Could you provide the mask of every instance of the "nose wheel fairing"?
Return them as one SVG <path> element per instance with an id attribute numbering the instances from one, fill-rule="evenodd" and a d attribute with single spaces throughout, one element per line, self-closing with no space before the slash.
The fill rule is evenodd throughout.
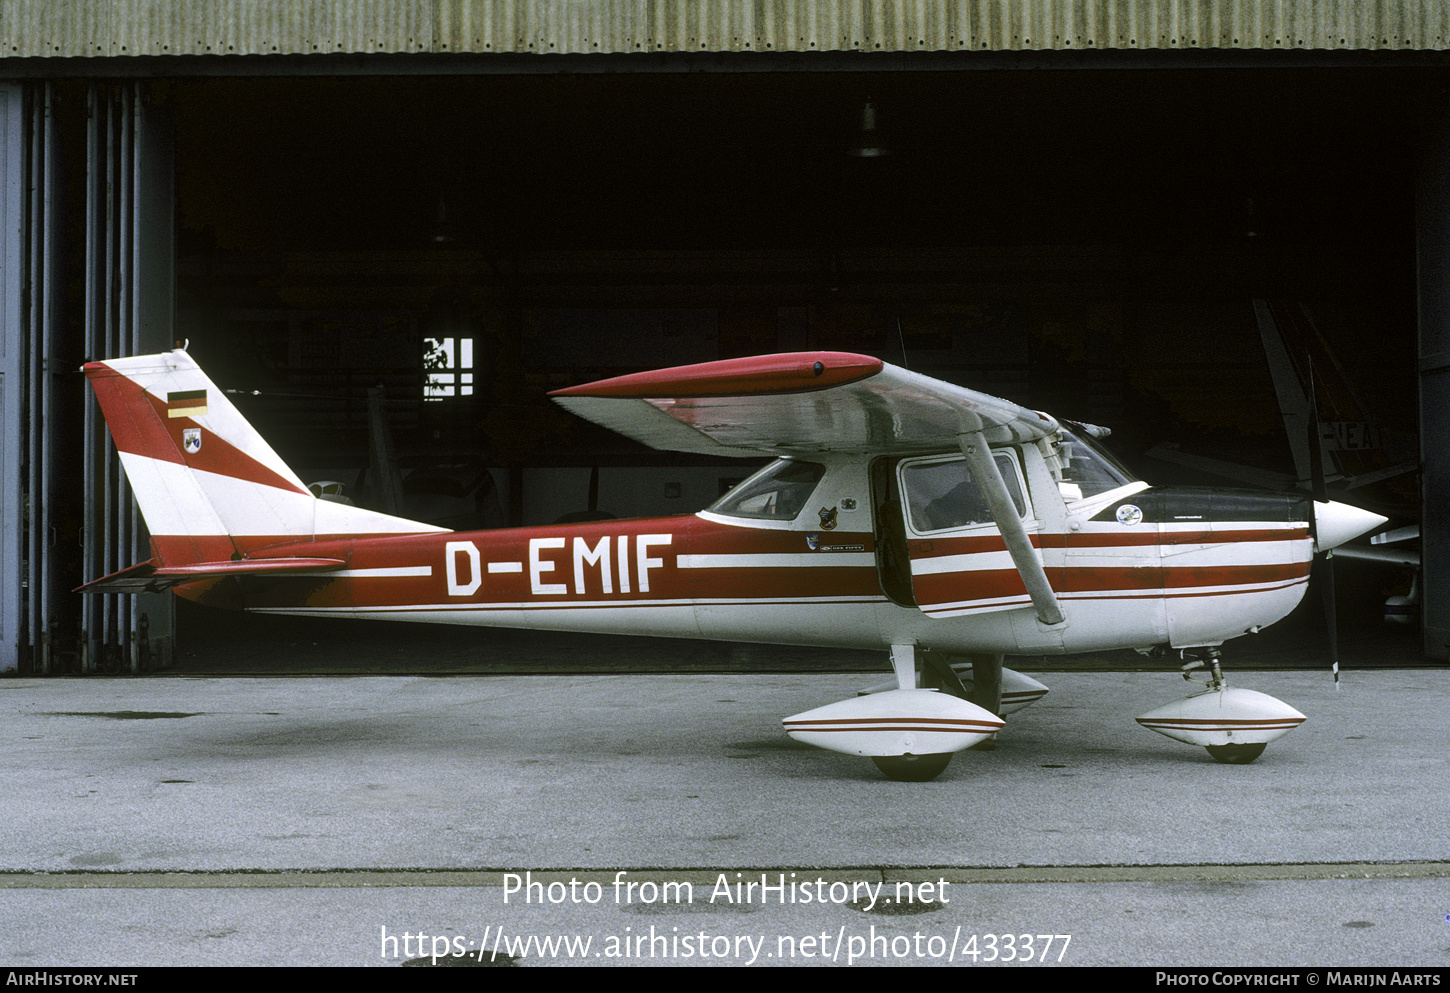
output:
<path id="1" fill-rule="evenodd" d="M 1183 667 L 1184 678 L 1192 682 L 1194 671 L 1207 665 L 1209 669 L 1205 690 L 1151 711 L 1136 719 L 1142 726 L 1184 743 L 1205 747 L 1215 760 L 1227 764 L 1246 764 L 1255 760 L 1269 743 L 1297 727 L 1306 720 L 1305 715 L 1277 698 L 1254 690 L 1228 686 L 1220 669 L 1216 649 L 1207 660 L 1196 660 Z"/>

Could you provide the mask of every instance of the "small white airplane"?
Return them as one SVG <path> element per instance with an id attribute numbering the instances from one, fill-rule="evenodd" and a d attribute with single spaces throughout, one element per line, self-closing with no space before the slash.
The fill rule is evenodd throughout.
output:
<path id="1" fill-rule="evenodd" d="M 888 650 L 895 682 L 783 721 L 789 735 L 825 748 L 871 757 L 889 778 L 924 782 L 940 773 L 954 752 L 990 741 L 1006 713 L 1043 696 L 1046 686 L 1001 667 L 1007 654 L 1053 655 L 1130 648 L 1201 652 L 1183 671 L 1208 666 L 1207 689 L 1139 718 L 1144 726 L 1209 750 L 1219 761 L 1246 763 L 1305 716 L 1273 697 L 1223 684 L 1218 645 L 1283 618 L 1304 595 L 1312 556 L 1377 526 L 1384 518 L 1338 503 L 1310 504 L 1308 497 L 1242 490 L 1155 487 L 1135 479 L 1090 437 L 1094 430 L 853 353 L 809 352 L 726 360 L 619 377 L 552 393 L 565 409 L 658 449 L 778 459 L 696 515 L 459 533 L 314 497 L 183 350 L 85 365 L 151 535 L 152 559 L 81 587 L 87 592 L 128 593 L 168 589 L 199 603 L 265 613 L 419 621 Z"/>

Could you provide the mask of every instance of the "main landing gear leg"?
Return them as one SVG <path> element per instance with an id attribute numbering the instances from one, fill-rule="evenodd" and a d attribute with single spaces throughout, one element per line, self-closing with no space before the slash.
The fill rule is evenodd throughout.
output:
<path id="1" fill-rule="evenodd" d="M 971 694 L 951 666 L 950 658 L 927 651 L 919 651 L 912 645 L 892 645 L 892 664 L 901 690 L 914 690 L 918 683 L 925 689 L 939 689 L 945 694 L 971 703 Z M 871 759 L 886 778 L 904 783 L 923 783 L 938 777 L 951 761 L 951 752 L 924 752 L 924 754 L 874 755 Z"/>
<path id="2" fill-rule="evenodd" d="M 1004 656 L 1000 654 L 979 654 L 970 656 L 973 668 L 973 688 L 969 697 L 970 701 L 993 714 L 1001 716 L 1002 675 Z M 994 735 L 972 746 L 970 750 L 981 751 L 989 751 L 995 749 L 996 743 Z"/>
<path id="3" fill-rule="evenodd" d="M 964 681 L 945 661 L 938 665 L 929 654 L 908 643 L 890 646 L 897 689 L 880 687 L 846 700 L 783 719 L 785 730 L 797 740 L 847 754 L 870 757 L 884 774 L 892 779 L 921 782 L 934 778 L 948 765 L 951 754 L 989 737 L 1004 725 L 1000 717 L 969 701 Z M 918 686 L 920 680 L 942 679 L 942 687 Z"/>
<path id="4" fill-rule="evenodd" d="M 1002 654 L 994 655 L 969 655 L 973 668 L 973 679 L 974 687 L 968 700 L 994 714 L 1001 715 L 1002 677 L 1004 658 Z"/>
<path id="5" fill-rule="evenodd" d="M 948 656 L 923 651 L 919 656 L 923 661 L 924 676 L 923 685 L 937 687 L 946 692 L 975 704 L 995 715 L 1001 716 L 1003 655 L 982 655 Z M 968 689 L 951 664 L 952 659 L 963 659 L 972 666 L 972 687 Z"/>
<path id="6" fill-rule="evenodd" d="M 1001 716 L 1003 655 L 981 654 L 948 657 L 924 651 L 921 656 L 936 685 L 946 692 L 966 700 L 997 716 Z M 964 659 L 972 665 L 972 688 L 968 690 L 950 664 L 952 658 Z M 972 746 L 968 750 L 989 751 L 995 749 L 995 737 L 990 737 Z"/>
<path id="7" fill-rule="evenodd" d="M 952 752 L 871 757 L 873 762 L 888 779 L 901 782 L 927 782 L 937 777 L 949 764 Z M 933 660 L 929 652 L 916 650 L 915 646 L 895 644 L 892 648 L 892 661 L 900 690 L 915 689 L 919 681 L 918 668 L 926 668 L 934 672 L 943 667 L 956 686 L 956 692 L 948 686 L 947 692 L 966 700 L 965 688 L 950 668 Z"/>
<path id="8" fill-rule="evenodd" d="M 951 664 L 951 660 L 955 657 L 929 651 L 919 652 L 919 657 L 922 661 L 922 674 L 921 685 L 925 688 L 934 688 L 973 703 L 971 693 Z"/>

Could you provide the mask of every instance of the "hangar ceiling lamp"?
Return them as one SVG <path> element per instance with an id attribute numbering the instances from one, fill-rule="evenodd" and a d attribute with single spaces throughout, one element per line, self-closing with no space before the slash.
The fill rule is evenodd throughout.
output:
<path id="1" fill-rule="evenodd" d="M 434 222 L 430 230 L 430 239 L 433 244 L 440 247 L 451 245 L 456 239 L 452 226 L 449 221 L 445 199 L 440 195 L 438 202 Z"/>
<path id="2" fill-rule="evenodd" d="M 874 102 L 868 98 L 863 107 L 861 125 L 849 154 L 854 157 L 863 158 L 874 158 L 890 155 L 890 150 L 885 147 L 878 132 Z"/>

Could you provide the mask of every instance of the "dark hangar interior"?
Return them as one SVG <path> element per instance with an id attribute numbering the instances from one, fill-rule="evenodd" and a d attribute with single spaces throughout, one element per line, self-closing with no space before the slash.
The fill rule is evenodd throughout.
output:
<path id="1" fill-rule="evenodd" d="M 305 479 L 336 483 L 360 503 L 376 502 L 389 465 L 402 482 L 401 513 L 459 528 L 536 524 L 591 511 L 627 516 L 694 511 L 746 474 L 749 466 L 650 451 L 571 418 L 544 398 L 550 389 L 640 369 L 801 348 L 854 351 L 1113 431 L 1111 447 L 1149 481 L 1234 484 L 1204 459 L 1290 480 L 1296 472 L 1262 335 L 1267 314 L 1287 343 L 1298 377 L 1314 376 L 1322 420 L 1341 426 L 1333 469 L 1347 477 L 1375 475 L 1352 499 L 1405 525 L 1422 519 L 1420 346 L 1426 212 L 1433 213 L 1447 85 L 1438 59 L 1282 52 L 1240 57 L 1223 51 L 932 58 L 860 55 L 853 59 L 653 60 L 643 72 L 618 59 L 461 68 L 363 59 L 308 72 L 169 66 L 138 89 L 170 162 L 173 331 Z M 35 69 L 46 82 L 62 160 L 82 162 L 97 95 L 132 84 Z M 1341 569 L 1340 617 L 1348 627 L 1379 632 L 1384 596 L 1408 589 L 1409 570 Z M 85 267 L 88 174 L 76 165 L 55 171 L 63 259 Z M 58 383 L 60 437 L 79 438 L 86 395 L 77 376 Z M 85 289 L 73 279 L 56 290 L 57 310 L 72 329 L 85 323 Z M 81 557 L 56 554 L 57 585 L 81 583 Z M 55 351 L 78 366 L 92 343 L 76 330 Z M 216 625 L 182 618 L 184 634 L 205 639 Z M 60 508 L 56 526 L 78 530 L 78 516 Z M 82 457 L 59 453 L 63 473 Z"/>
<path id="2" fill-rule="evenodd" d="M 176 122 L 178 331 L 242 389 L 259 389 L 257 417 L 285 419 L 284 454 L 304 465 L 324 454 L 350 463 L 366 459 L 366 423 L 338 436 L 333 424 L 371 379 L 386 383 L 401 445 L 444 462 L 588 464 L 593 453 L 621 458 L 630 450 L 553 411 L 540 397 L 548 388 L 640 368 L 797 348 L 858 350 L 1030 405 L 1114 428 L 1116 448 L 1143 474 L 1166 471 L 1138 457 L 1162 441 L 1275 469 L 1292 468 L 1252 302 L 1262 298 L 1360 395 L 1396 456 L 1414 448 L 1414 168 L 1423 86 L 1412 72 L 1225 70 L 722 74 L 175 81 L 163 90 Z M 423 403 L 425 339 L 473 336 L 476 391 L 441 404 Z M 862 109 L 870 102 L 882 156 L 863 156 Z M 305 383 L 313 399 L 267 397 Z M 517 416 L 539 434 L 521 445 Z"/>

